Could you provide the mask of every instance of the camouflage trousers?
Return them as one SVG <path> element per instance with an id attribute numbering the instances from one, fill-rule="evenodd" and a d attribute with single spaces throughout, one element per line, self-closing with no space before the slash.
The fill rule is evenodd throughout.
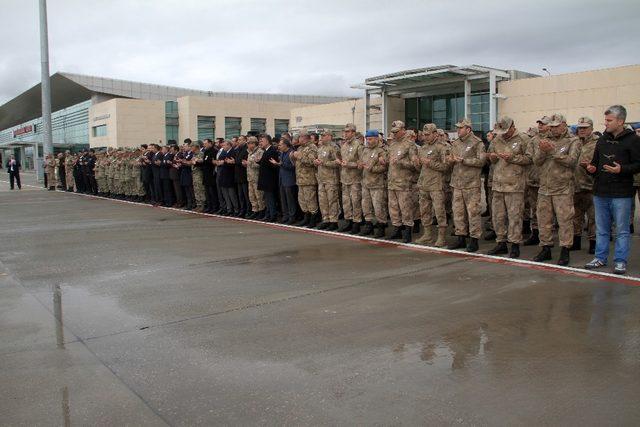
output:
<path id="1" fill-rule="evenodd" d="M 574 208 L 573 229 L 574 235 L 581 236 L 585 225 L 585 214 L 587 219 L 587 235 L 589 240 L 596 240 L 595 211 L 593 201 L 593 193 L 590 191 L 581 191 L 574 194 Z"/>
<path id="2" fill-rule="evenodd" d="M 414 220 L 421 220 L 421 211 L 419 205 L 419 192 L 420 194 L 417 184 L 417 182 L 416 182 L 412 184 L 411 193 L 413 206 L 415 206 L 414 213 Z"/>
<path id="3" fill-rule="evenodd" d="M 319 183 L 318 188 L 318 198 L 323 222 L 337 222 L 339 214 L 339 184 L 327 183 Z"/>
<path id="4" fill-rule="evenodd" d="M 539 232 L 540 246 L 553 246 L 553 226 L 554 212 L 559 226 L 558 234 L 560 246 L 565 247 L 571 247 L 573 243 L 573 219 L 574 215 L 573 194 L 553 195 L 547 195 L 539 194 L 537 202 L 537 213 Z"/>
<path id="5" fill-rule="evenodd" d="M 529 220 L 531 230 L 538 229 L 537 210 L 538 192 L 539 188 L 532 186 L 527 186 L 525 190 L 525 212 L 523 218 L 525 220 Z"/>
<path id="6" fill-rule="evenodd" d="M 129 196 L 133 194 L 131 190 L 132 186 L 132 180 L 128 178 L 124 178 L 126 179 L 121 180 L 122 192 L 125 196 Z"/>
<path id="7" fill-rule="evenodd" d="M 362 203 L 361 199 L 362 195 L 362 187 L 361 183 L 356 183 L 352 184 L 342 184 L 342 206 L 345 220 L 352 220 L 355 222 L 362 222 Z"/>
<path id="8" fill-rule="evenodd" d="M 497 237 L 496 242 L 509 242 L 519 244 L 522 242 L 522 227 L 524 207 L 524 192 L 501 192 L 493 191 L 491 204 L 493 227 Z"/>
<path id="9" fill-rule="evenodd" d="M 107 192 L 106 191 L 107 185 L 106 186 L 107 181 L 106 178 L 102 177 L 98 177 L 100 178 L 96 178 L 97 188 L 98 186 L 98 192 L 103 193 Z M 69 184 L 69 181 L 67 181 L 67 184 Z"/>
<path id="10" fill-rule="evenodd" d="M 421 191 L 419 194 L 419 200 L 420 216 L 423 226 L 428 226 L 433 224 L 434 213 L 438 223 L 438 227 L 447 227 L 447 220 L 445 204 L 445 191 Z"/>
<path id="11" fill-rule="evenodd" d="M 203 179 L 202 172 L 198 169 L 193 169 L 193 177 L 192 179 L 193 183 L 194 195 L 197 206 L 204 207 L 204 205 L 206 198 L 205 188 L 203 183 Z"/>
<path id="12" fill-rule="evenodd" d="M 298 200 L 301 210 L 305 213 L 309 213 L 313 214 L 317 213 L 318 209 L 317 188 L 315 185 L 299 185 L 298 188 Z"/>
<path id="13" fill-rule="evenodd" d="M 398 227 L 403 225 L 412 227 L 414 224 L 415 210 L 415 206 L 413 203 L 413 197 L 411 194 L 411 190 L 390 190 L 388 192 L 388 202 L 389 214 L 391 219 L 392 225 Z"/>
<path id="14" fill-rule="evenodd" d="M 258 181 L 248 181 L 248 193 L 251 206 L 253 212 L 259 212 L 265 209 L 264 194 L 262 190 L 258 190 Z"/>
<path id="15" fill-rule="evenodd" d="M 460 189 L 454 188 L 452 206 L 455 231 L 455 235 L 464 236 L 468 235 L 473 238 L 480 239 L 482 231 L 481 225 L 482 223 L 481 216 L 481 193 L 480 188 Z"/>
<path id="16" fill-rule="evenodd" d="M 364 220 L 372 223 L 375 217 L 377 223 L 387 223 L 388 213 L 387 208 L 388 204 L 387 197 L 387 192 L 385 188 L 368 188 L 365 186 L 362 187 L 362 208 Z"/>
<path id="17" fill-rule="evenodd" d="M 144 185 L 140 177 L 136 177 L 134 181 L 135 185 L 135 195 L 140 197 L 144 197 L 146 194 L 145 192 Z"/>
<path id="18" fill-rule="evenodd" d="M 67 189 L 71 188 L 72 190 L 74 187 L 74 183 L 73 170 L 66 170 L 65 172 Z"/>

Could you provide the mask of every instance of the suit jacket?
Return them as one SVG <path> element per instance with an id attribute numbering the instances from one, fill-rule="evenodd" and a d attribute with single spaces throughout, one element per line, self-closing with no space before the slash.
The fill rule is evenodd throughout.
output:
<path id="1" fill-rule="evenodd" d="M 233 164 L 224 163 L 224 164 L 218 167 L 219 180 L 219 184 L 223 187 L 235 187 L 235 165 Z M 227 151 L 222 150 L 219 156 L 218 155 L 218 160 L 225 160 L 231 158 L 235 158 L 233 150 Z"/>
<path id="2" fill-rule="evenodd" d="M 203 184 L 206 186 L 213 186 L 216 184 L 215 177 L 215 167 L 212 162 L 216 157 L 217 153 L 216 149 L 212 147 L 204 150 L 203 155 L 204 153 L 203 161 L 201 169 L 203 174 Z"/>
<path id="3" fill-rule="evenodd" d="M 152 174 L 155 180 L 155 178 L 160 179 L 162 175 L 161 172 L 162 168 L 163 154 L 159 151 L 158 151 L 153 154 L 152 161 Z M 155 162 L 158 161 L 162 164 L 156 166 Z"/>
<path id="4" fill-rule="evenodd" d="M 235 179 L 236 183 L 241 184 L 247 183 L 247 167 L 243 166 L 242 161 L 248 159 L 248 150 L 246 144 L 242 147 L 238 147 L 234 150 L 235 158 Z"/>
<path id="5" fill-rule="evenodd" d="M 6 163 L 6 168 L 8 173 L 11 174 L 11 173 L 15 174 L 19 174 L 19 170 L 21 169 L 20 163 L 16 160 L 14 166 L 13 164 L 13 168 L 10 164 L 10 160 L 9 159 Z"/>
<path id="6" fill-rule="evenodd" d="M 279 174 L 279 182 L 281 186 L 286 187 L 292 187 L 296 185 L 296 179 L 295 166 L 290 156 L 295 150 L 290 150 L 284 153 L 281 153 L 280 160 L 281 158 L 281 164 Z"/>
<path id="7" fill-rule="evenodd" d="M 191 165 L 190 167 L 185 165 L 180 168 L 180 184 L 183 186 L 193 186 L 193 178 Z M 187 153 L 183 155 L 183 159 L 189 161 L 193 160 L 194 154 L 192 151 L 188 151 Z"/>
<path id="8" fill-rule="evenodd" d="M 270 159 L 278 160 L 278 152 L 275 147 L 269 146 L 264 152 L 259 164 L 260 166 L 258 178 L 258 189 L 262 191 L 275 192 L 278 190 L 278 165 L 271 164 Z"/>
<path id="9" fill-rule="evenodd" d="M 173 159 L 174 155 L 172 153 L 168 152 L 162 156 L 162 158 L 160 176 L 161 179 L 171 179 L 170 170 L 172 167 Z"/>

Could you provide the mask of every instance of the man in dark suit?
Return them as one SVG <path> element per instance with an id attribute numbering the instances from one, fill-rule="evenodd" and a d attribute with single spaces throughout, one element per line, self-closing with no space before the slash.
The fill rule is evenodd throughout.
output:
<path id="1" fill-rule="evenodd" d="M 174 203 L 173 186 L 170 175 L 170 169 L 172 168 L 173 160 L 173 155 L 170 150 L 168 146 L 162 146 L 162 157 L 160 173 L 160 177 L 162 182 L 163 195 L 164 207 L 172 207 Z"/>
<path id="2" fill-rule="evenodd" d="M 240 217 L 244 217 L 251 212 L 251 204 L 249 198 L 249 192 L 247 176 L 247 167 L 242 163 L 248 159 L 247 138 L 241 135 L 238 139 L 238 145 L 234 148 L 235 166 L 235 178 L 240 208 Z"/>
<path id="3" fill-rule="evenodd" d="M 208 213 L 214 213 L 219 211 L 220 207 L 216 182 L 215 167 L 213 162 L 216 158 L 218 151 L 214 148 L 212 139 L 205 139 L 203 142 L 203 157 L 201 165 L 203 185 L 205 189 L 205 208 L 203 212 Z"/>
<path id="4" fill-rule="evenodd" d="M 143 153 L 139 160 L 140 166 L 140 178 L 143 185 L 144 190 L 145 194 L 145 202 L 149 203 L 150 202 L 154 204 L 155 200 L 153 188 L 153 176 L 152 169 L 153 153 L 147 144 L 142 144 L 141 147 Z"/>
<path id="5" fill-rule="evenodd" d="M 152 161 L 153 188 L 154 194 L 154 206 L 161 205 L 163 200 L 162 181 L 161 177 L 162 173 L 162 166 L 163 154 L 158 144 L 152 144 L 152 150 L 153 154 Z"/>
<path id="6" fill-rule="evenodd" d="M 14 155 L 10 155 L 10 157 L 6 164 L 7 172 L 9 173 L 10 185 L 10 189 L 14 191 L 14 181 L 17 183 L 18 189 L 21 189 L 21 184 L 19 172 L 20 168 L 20 164 L 16 160 Z"/>
<path id="7" fill-rule="evenodd" d="M 278 190 L 278 183 L 279 155 L 277 149 L 271 145 L 271 137 L 268 135 L 261 135 L 259 140 L 260 148 L 265 150 L 259 163 L 260 165 L 258 180 L 258 190 L 264 191 L 265 206 L 266 208 L 264 218 L 256 218 L 261 219 L 267 222 L 274 222 L 277 220 L 276 199 L 276 193 Z"/>
<path id="8" fill-rule="evenodd" d="M 223 214 L 234 216 L 239 216 L 239 205 L 236 191 L 235 172 L 235 154 L 230 141 L 224 141 L 217 160 L 219 178 L 218 179 L 218 185 L 220 185 L 225 202 L 226 210 Z"/>

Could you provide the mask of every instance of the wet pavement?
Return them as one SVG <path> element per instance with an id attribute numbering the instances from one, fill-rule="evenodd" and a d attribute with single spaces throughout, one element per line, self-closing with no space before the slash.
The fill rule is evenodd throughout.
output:
<path id="1" fill-rule="evenodd" d="M 12 192 L 0 181 L 0 325 L 0 411 L 3 425 L 38 425 L 107 424 L 111 425 L 314 424 L 426 424 L 499 425 L 530 424 L 637 425 L 640 421 L 640 312 L 640 289 L 632 283 L 618 283 L 605 278 L 543 270 L 353 240 L 153 208 L 27 188 Z"/>

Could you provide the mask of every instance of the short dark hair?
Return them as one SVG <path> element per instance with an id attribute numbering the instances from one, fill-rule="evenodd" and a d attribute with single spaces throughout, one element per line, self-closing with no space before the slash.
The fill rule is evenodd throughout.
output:
<path id="1" fill-rule="evenodd" d="M 185 138 L 183 142 L 187 144 L 191 144 L 192 140 L 189 138 Z"/>
<path id="2" fill-rule="evenodd" d="M 146 144 L 141 144 L 141 148 L 146 149 L 148 148 L 148 145 Z"/>
<path id="3" fill-rule="evenodd" d="M 261 134 L 259 135 L 259 139 L 264 138 L 266 138 L 270 144 L 272 141 L 272 139 L 270 135 L 265 133 L 266 134 Z"/>

